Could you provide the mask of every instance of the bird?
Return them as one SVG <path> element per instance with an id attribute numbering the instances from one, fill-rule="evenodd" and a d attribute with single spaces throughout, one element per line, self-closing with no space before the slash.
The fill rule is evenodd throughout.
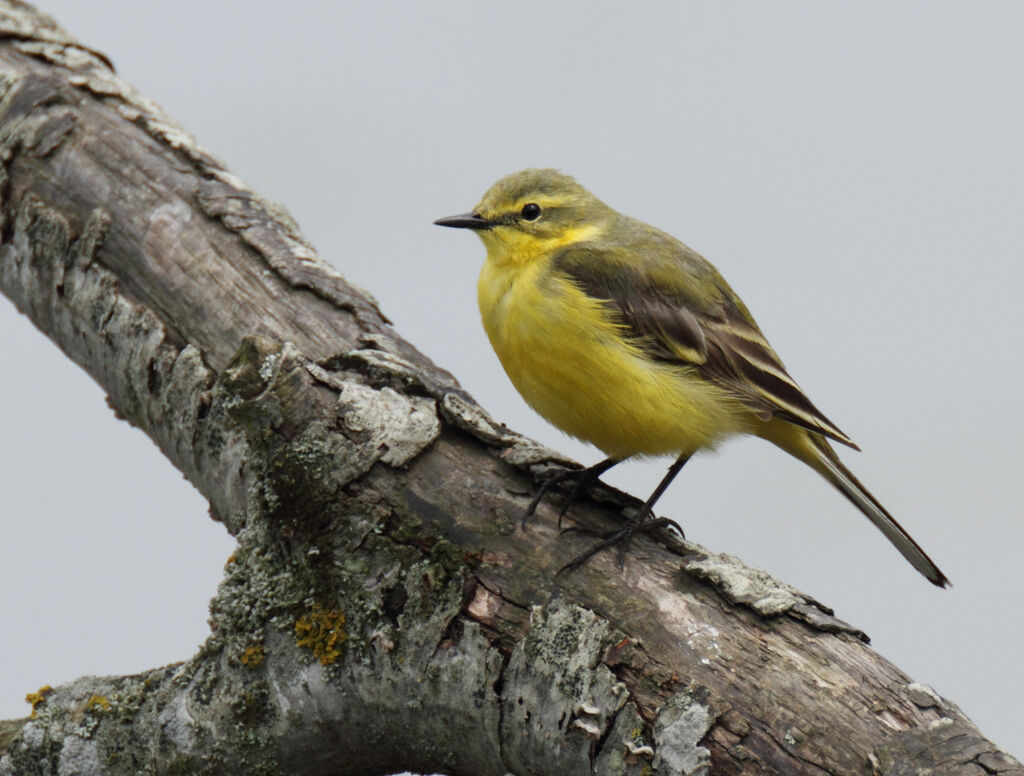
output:
<path id="1" fill-rule="evenodd" d="M 526 514 L 530 515 L 551 484 L 579 474 L 574 496 L 593 485 L 604 472 L 625 459 L 673 455 L 674 461 L 635 519 L 562 569 L 575 568 L 598 551 L 619 543 L 621 561 L 633 532 L 673 522 L 653 515 L 655 504 L 692 455 L 737 434 L 753 435 L 767 440 L 812 468 L 853 503 L 927 580 L 942 588 L 951 583 L 926 553 L 841 461 L 832 443 L 859 450 L 850 437 L 819 411 L 795 382 L 741 300 L 709 261 L 670 234 L 614 210 L 568 175 L 553 169 L 525 169 L 494 182 L 471 212 L 435 220 L 436 225 L 475 231 L 487 249 L 477 286 L 479 308 L 486 334 L 512 384 L 534 410 L 565 433 L 598 447 L 608 457 L 583 472 L 566 471 L 547 482 L 535 496 Z"/>

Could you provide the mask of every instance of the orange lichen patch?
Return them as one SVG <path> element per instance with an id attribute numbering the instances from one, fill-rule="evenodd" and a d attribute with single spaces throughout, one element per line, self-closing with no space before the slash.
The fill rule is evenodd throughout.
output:
<path id="1" fill-rule="evenodd" d="M 340 647 L 349 637 L 343 626 L 346 620 L 344 612 L 340 608 L 330 609 L 316 604 L 311 611 L 298 618 L 295 624 L 296 644 L 301 647 L 309 648 L 322 665 L 333 664 L 341 654 Z"/>
<path id="2" fill-rule="evenodd" d="M 87 710 L 101 713 L 108 710 L 111 704 L 105 696 L 94 694 L 87 701 L 86 706 Z"/>
<path id="3" fill-rule="evenodd" d="M 35 718 L 37 709 L 54 690 L 50 685 L 44 685 L 35 692 L 27 694 L 25 697 L 26 702 L 30 704 L 32 708 L 30 718 Z"/>
<path id="4" fill-rule="evenodd" d="M 254 644 L 246 647 L 243 652 L 240 658 L 241 663 L 247 667 L 254 668 L 262 664 L 265 658 L 265 652 L 262 644 Z"/>

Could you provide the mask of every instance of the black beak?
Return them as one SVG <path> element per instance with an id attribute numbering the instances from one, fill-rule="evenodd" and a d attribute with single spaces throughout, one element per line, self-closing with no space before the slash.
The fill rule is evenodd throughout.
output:
<path id="1" fill-rule="evenodd" d="M 465 228 L 477 230 L 486 230 L 491 228 L 493 224 L 489 221 L 477 213 L 468 213 L 464 214 L 441 218 L 434 221 L 433 224 L 455 228 Z"/>

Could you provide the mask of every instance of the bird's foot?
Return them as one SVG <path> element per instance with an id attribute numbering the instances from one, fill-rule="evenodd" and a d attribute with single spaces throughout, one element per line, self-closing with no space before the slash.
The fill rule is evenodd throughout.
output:
<path id="1" fill-rule="evenodd" d="M 570 507 L 598 483 L 602 474 L 616 464 L 617 460 L 609 458 L 589 467 L 582 469 L 563 469 L 545 481 L 539 488 L 525 511 L 522 521 L 523 529 L 547 493 L 555 486 L 575 478 L 575 482 L 559 512 L 558 521 L 558 526 L 561 530 L 562 520 Z"/>
<path id="2" fill-rule="evenodd" d="M 598 532 L 577 526 L 565 529 L 562 534 L 572 532 L 599 537 L 599 541 L 560 569 L 557 574 L 575 570 L 581 567 L 591 558 L 600 552 L 611 547 L 618 546 L 618 560 L 620 569 L 624 567 L 625 556 L 635 533 L 651 533 L 660 528 L 672 528 L 685 540 L 685 534 L 680 524 L 670 518 L 647 516 L 651 513 L 642 513 L 640 520 L 630 520 L 625 527 L 606 532 Z"/>

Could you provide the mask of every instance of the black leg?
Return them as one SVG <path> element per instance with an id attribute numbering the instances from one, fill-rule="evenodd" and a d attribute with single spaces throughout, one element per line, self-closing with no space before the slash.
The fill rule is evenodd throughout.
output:
<path id="1" fill-rule="evenodd" d="M 683 536 L 682 528 L 674 521 L 664 518 L 654 518 L 653 507 L 689 459 L 691 454 L 683 454 L 670 466 L 666 474 L 653 492 L 640 509 L 635 519 L 630 521 L 625 527 L 604 535 L 600 541 L 561 569 L 558 574 L 577 569 L 593 556 L 605 549 L 618 545 L 620 568 L 624 563 L 625 555 L 634 534 L 639 531 L 648 532 L 656 528 L 669 526 L 673 527 Z"/>
<path id="2" fill-rule="evenodd" d="M 563 518 L 570 506 L 584 494 L 594 487 L 602 474 L 620 462 L 620 459 L 608 458 L 584 470 L 564 469 L 554 475 L 542 484 L 528 506 L 522 520 L 522 527 L 525 528 L 527 521 L 535 512 L 543 498 L 553 486 L 571 479 L 577 479 L 560 511 L 558 523 L 559 529 Z"/>
<path id="3" fill-rule="evenodd" d="M 687 453 L 679 456 L 676 460 L 669 468 L 666 474 L 653 492 L 644 504 L 639 513 L 637 522 L 641 523 L 646 521 L 648 514 L 653 518 L 653 507 L 690 458 L 691 454 Z"/>

